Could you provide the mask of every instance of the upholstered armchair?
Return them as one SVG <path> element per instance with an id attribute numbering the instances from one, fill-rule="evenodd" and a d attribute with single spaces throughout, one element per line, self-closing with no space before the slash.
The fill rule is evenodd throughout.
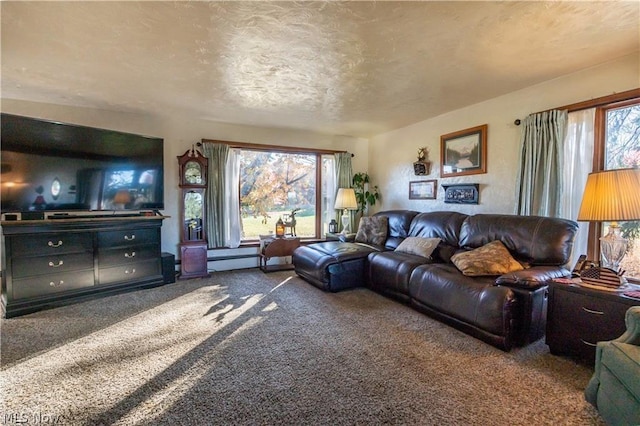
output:
<path id="1" fill-rule="evenodd" d="M 627 330 L 623 335 L 613 341 L 599 342 L 596 349 L 595 371 L 585 391 L 586 400 L 596 407 L 606 422 L 611 425 L 640 425 L 640 306 L 635 306 L 628 309 L 625 320 Z"/>

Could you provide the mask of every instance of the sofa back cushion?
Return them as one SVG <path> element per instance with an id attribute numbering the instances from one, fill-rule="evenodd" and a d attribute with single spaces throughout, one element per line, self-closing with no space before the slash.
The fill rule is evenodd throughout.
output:
<path id="1" fill-rule="evenodd" d="M 446 211 L 420 213 L 414 217 L 410 228 L 409 235 L 414 237 L 431 238 L 440 238 L 441 242 L 433 253 L 433 257 L 437 260 L 447 263 L 458 248 L 461 227 L 463 222 L 468 216 L 462 213 Z"/>
<path id="2" fill-rule="evenodd" d="M 372 216 L 386 216 L 388 219 L 388 236 L 384 246 L 388 250 L 394 250 L 402 241 L 405 238 L 409 235 L 409 230 L 413 219 L 418 213 L 417 211 L 405 210 L 391 210 L 387 211 L 382 211 L 375 214 Z"/>
<path id="3" fill-rule="evenodd" d="M 534 216 L 476 214 L 465 219 L 461 227 L 459 245 L 466 249 L 474 249 L 496 240 L 500 240 L 517 260 L 532 265 L 563 265 L 568 262 L 572 251 L 574 238 L 579 225 L 573 221 L 563 219 Z"/>

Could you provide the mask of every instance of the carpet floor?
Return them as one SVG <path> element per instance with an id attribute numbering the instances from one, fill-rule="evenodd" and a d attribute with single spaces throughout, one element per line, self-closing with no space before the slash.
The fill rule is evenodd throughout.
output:
<path id="1" fill-rule="evenodd" d="M 593 371 L 563 357 L 552 356 L 543 341 L 506 353 L 367 289 L 355 289 L 334 294 L 322 292 L 289 272 L 265 273 L 254 270 L 214 273 L 210 278 L 181 281 L 152 289 L 136 291 L 46 310 L 1 322 L 1 348 L 2 424 L 37 423 L 80 425 L 369 425 L 385 424 L 448 425 L 604 425 L 596 411 L 584 400 L 583 391 Z"/>

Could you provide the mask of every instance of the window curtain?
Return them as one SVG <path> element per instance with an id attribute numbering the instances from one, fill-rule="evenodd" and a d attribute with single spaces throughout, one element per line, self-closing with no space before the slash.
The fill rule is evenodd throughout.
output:
<path id="1" fill-rule="evenodd" d="M 336 181 L 337 186 L 335 191 L 336 195 L 339 188 L 352 188 L 352 180 L 353 176 L 352 163 L 352 153 L 335 153 Z M 350 211 L 350 223 L 349 228 L 353 233 L 356 230 L 354 226 L 355 218 L 355 211 Z M 335 210 L 335 218 L 340 225 L 341 222 L 342 210 Z"/>
<path id="2" fill-rule="evenodd" d="M 322 202 L 321 206 L 323 222 L 322 224 L 323 228 L 321 232 L 324 235 L 328 230 L 328 225 L 332 219 L 335 219 L 335 198 L 337 191 L 336 176 L 335 155 L 322 155 Z"/>
<path id="3" fill-rule="evenodd" d="M 240 215 L 240 193 L 239 189 L 240 169 L 240 149 L 229 149 L 226 165 L 225 186 L 225 194 L 223 207 L 224 215 L 228 220 L 224 220 L 224 246 L 232 248 L 236 248 L 240 245 L 242 233 L 242 223 Z"/>
<path id="4" fill-rule="evenodd" d="M 226 165 L 229 152 L 229 147 L 225 144 L 221 144 L 203 143 L 203 153 L 208 159 L 208 191 L 206 197 L 206 222 L 207 230 L 208 248 L 217 248 L 225 246 L 225 224 L 226 220 L 224 207 L 225 203 L 225 185 Z"/>
<path id="5" fill-rule="evenodd" d="M 576 220 L 584 191 L 588 174 L 592 171 L 592 167 L 595 138 L 594 130 L 595 118 L 595 108 L 585 110 L 568 113 L 566 136 L 564 143 L 564 153 L 565 163 L 563 169 L 563 193 L 560 213 L 560 217 Z M 579 229 L 574 242 L 574 248 L 570 265 L 574 265 L 580 254 L 587 254 L 589 223 L 579 221 Z"/>
<path id="6" fill-rule="evenodd" d="M 520 164 L 516 188 L 516 214 L 555 217 L 560 217 L 560 206 L 562 195 L 562 184 L 564 160 L 564 153 L 563 148 L 567 122 L 567 111 L 553 110 L 530 115 L 524 120 L 520 145 Z"/>

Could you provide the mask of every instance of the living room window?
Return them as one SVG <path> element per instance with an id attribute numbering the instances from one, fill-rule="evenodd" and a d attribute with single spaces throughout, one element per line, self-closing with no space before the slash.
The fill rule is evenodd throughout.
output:
<path id="1" fill-rule="evenodd" d="M 635 98 L 626 101 L 610 103 L 597 108 L 595 121 L 596 135 L 594 154 L 594 170 L 605 170 L 640 167 L 640 98 Z M 625 270 L 627 278 L 640 281 L 640 221 L 619 222 L 622 229 L 623 237 L 629 239 L 629 247 L 626 255 L 621 264 L 621 268 Z M 605 233 L 609 224 L 604 222 L 601 227 L 595 227 L 589 237 L 592 244 L 597 244 L 597 239 Z"/>
<path id="2" fill-rule="evenodd" d="M 282 218 L 285 223 L 292 224 L 292 212 L 295 212 L 295 235 L 302 238 L 319 238 L 324 231 L 323 225 L 328 217 L 334 214 L 332 207 L 335 189 L 334 155 L 325 153 L 278 149 L 240 148 L 240 206 L 242 233 L 242 242 L 257 241 L 260 235 L 273 233 L 278 219 Z M 292 233 L 293 229 L 287 227 L 287 234 Z"/>

